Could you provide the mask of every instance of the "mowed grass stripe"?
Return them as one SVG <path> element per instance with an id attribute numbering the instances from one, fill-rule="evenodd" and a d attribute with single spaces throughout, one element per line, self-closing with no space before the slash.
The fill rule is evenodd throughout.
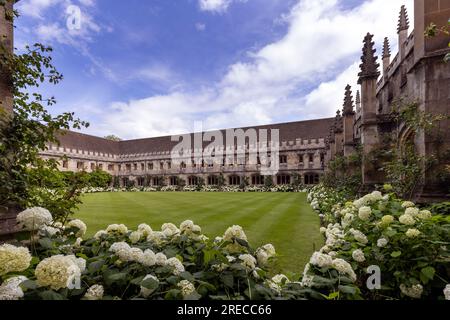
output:
<path id="1" fill-rule="evenodd" d="M 210 237 L 221 236 L 229 226 L 238 224 L 244 227 L 251 245 L 255 247 L 268 243 L 273 243 L 279 254 L 275 267 L 275 271 L 291 271 L 299 274 L 311 255 L 314 243 L 318 249 L 322 241 L 319 231 L 319 218 L 306 202 L 306 195 L 297 193 L 167 193 L 112 193 L 90 194 L 83 197 L 84 202 L 75 216 L 86 222 L 88 226 L 88 235 L 92 235 L 97 231 L 113 223 L 124 223 L 131 229 L 135 229 L 141 223 L 148 223 L 155 230 L 159 230 L 163 223 L 170 222 L 177 224 L 185 220 L 190 219 L 201 226 L 204 233 Z"/>

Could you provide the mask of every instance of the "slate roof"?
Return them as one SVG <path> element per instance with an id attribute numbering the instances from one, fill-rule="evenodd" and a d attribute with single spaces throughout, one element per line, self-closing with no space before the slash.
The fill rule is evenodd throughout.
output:
<path id="1" fill-rule="evenodd" d="M 119 155 L 140 154 L 170 151 L 179 141 L 171 141 L 171 136 L 158 137 L 123 141 L 116 142 L 93 136 L 75 132 L 68 131 L 59 138 L 62 147 Z M 335 118 L 327 118 L 323 119 L 292 122 L 242 128 L 244 131 L 251 128 L 258 130 L 263 129 L 280 129 L 280 141 L 295 141 L 296 139 L 311 140 L 323 138 L 324 139 L 329 135 L 329 131 L 334 122 Z M 210 142 L 204 142 L 204 146 L 210 144 Z M 225 130 L 222 131 L 225 138 Z"/>

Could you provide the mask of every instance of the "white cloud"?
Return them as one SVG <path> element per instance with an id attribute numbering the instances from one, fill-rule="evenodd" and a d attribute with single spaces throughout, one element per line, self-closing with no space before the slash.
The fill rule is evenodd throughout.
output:
<path id="1" fill-rule="evenodd" d="M 234 2 L 245 2 L 248 0 L 199 0 L 199 6 L 201 11 L 207 11 L 217 13 L 222 13 L 226 12 L 229 6 Z"/>
<path id="2" fill-rule="evenodd" d="M 205 31 L 206 29 L 206 24 L 198 22 L 198 23 L 195 24 L 195 27 L 197 31 Z"/>
<path id="3" fill-rule="evenodd" d="M 60 3 L 62 1 L 60 0 L 23 0 L 18 3 L 16 10 L 17 9 L 21 15 L 30 16 L 36 18 L 43 19 L 42 15 L 45 10 Z"/>
<path id="4" fill-rule="evenodd" d="M 104 133 L 116 133 L 125 139 L 191 131 L 193 121 L 203 120 L 205 129 L 245 126 L 288 120 L 298 120 L 333 116 L 338 108 L 342 108 L 345 84 L 350 83 L 356 93 L 356 84 L 363 37 L 368 31 L 375 34 L 374 40 L 379 47 L 382 43 L 382 39 L 387 35 L 394 45 L 397 39 L 396 28 L 399 9 L 402 4 L 407 4 L 412 22 L 413 0 L 368 0 L 352 10 L 343 10 L 338 0 L 303 0 L 298 3 L 284 19 L 289 26 L 286 35 L 277 41 L 249 54 L 248 62 L 237 62 L 231 65 L 221 81 L 191 92 L 176 91 L 166 95 L 150 97 L 145 99 L 114 103 L 93 127 Z"/>

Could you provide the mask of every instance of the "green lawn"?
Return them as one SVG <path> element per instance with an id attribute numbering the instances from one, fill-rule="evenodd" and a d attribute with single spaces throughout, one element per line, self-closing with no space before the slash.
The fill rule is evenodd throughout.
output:
<path id="1" fill-rule="evenodd" d="M 98 230 L 106 228 L 110 223 L 124 223 L 130 228 L 134 229 L 141 223 L 147 223 L 155 230 L 159 230 L 163 223 L 170 222 L 179 225 L 182 221 L 189 219 L 200 225 L 204 233 L 210 237 L 221 236 L 228 227 L 235 224 L 241 225 L 244 229 L 251 245 L 255 247 L 271 242 L 275 247 L 279 255 L 275 269 L 300 273 L 315 248 L 321 248 L 322 238 L 319 232 L 319 219 L 307 203 L 305 194 L 297 193 L 176 193 L 164 192 L 162 193 L 106 193 L 85 195 L 79 211 L 75 216 L 86 222 L 88 226 L 88 235 L 92 235 Z"/>

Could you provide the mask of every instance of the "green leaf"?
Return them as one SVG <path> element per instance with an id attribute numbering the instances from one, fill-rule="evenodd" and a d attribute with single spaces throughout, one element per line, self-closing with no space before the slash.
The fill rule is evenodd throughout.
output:
<path id="1" fill-rule="evenodd" d="M 200 300 L 202 296 L 199 293 L 195 292 L 191 294 L 185 297 L 184 296 L 184 300 L 189 300 L 193 301 Z"/>
<path id="2" fill-rule="evenodd" d="M 100 261 L 96 261 L 89 264 L 88 269 L 90 273 L 94 273 L 99 271 L 105 263 L 105 261 L 103 260 L 98 260 Z"/>
<path id="3" fill-rule="evenodd" d="M 152 290 L 156 290 L 159 286 L 159 281 L 155 279 L 151 278 L 147 278 L 141 282 L 141 286 L 148 289 Z"/>
<path id="4" fill-rule="evenodd" d="M 37 288 L 38 288 L 38 286 L 36 282 L 32 280 L 27 280 L 23 282 L 19 285 L 24 289 L 28 289 L 33 290 Z"/>
<path id="5" fill-rule="evenodd" d="M 428 283 L 429 280 L 433 280 L 435 274 L 435 270 L 432 266 L 421 269 L 421 279 L 425 284 Z M 423 281 L 424 280 L 426 281 Z"/>
<path id="6" fill-rule="evenodd" d="M 351 286 L 345 286 L 341 285 L 339 286 L 338 287 L 338 288 L 340 292 L 352 295 L 355 295 L 357 293 L 357 289 L 355 287 Z"/>
<path id="7" fill-rule="evenodd" d="M 226 287 L 233 288 L 234 286 L 234 278 L 233 274 L 229 273 L 230 274 L 222 274 L 220 277 L 221 281 L 223 282 Z"/>
<path id="8" fill-rule="evenodd" d="M 402 252 L 400 251 L 395 251 L 391 253 L 391 257 L 396 258 L 401 256 Z"/>
<path id="9" fill-rule="evenodd" d="M 42 292 L 38 295 L 44 300 L 66 300 L 66 298 L 62 295 L 54 291 L 50 290 Z"/>
<path id="10" fill-rule="evenodd" d="M 51 249 L 53 247 L 53 243 L 51 239 L 47 238 L 41 238 L 43 239 L 39 239 L 39 243 L 43 248 L 47 249 Z"/>

